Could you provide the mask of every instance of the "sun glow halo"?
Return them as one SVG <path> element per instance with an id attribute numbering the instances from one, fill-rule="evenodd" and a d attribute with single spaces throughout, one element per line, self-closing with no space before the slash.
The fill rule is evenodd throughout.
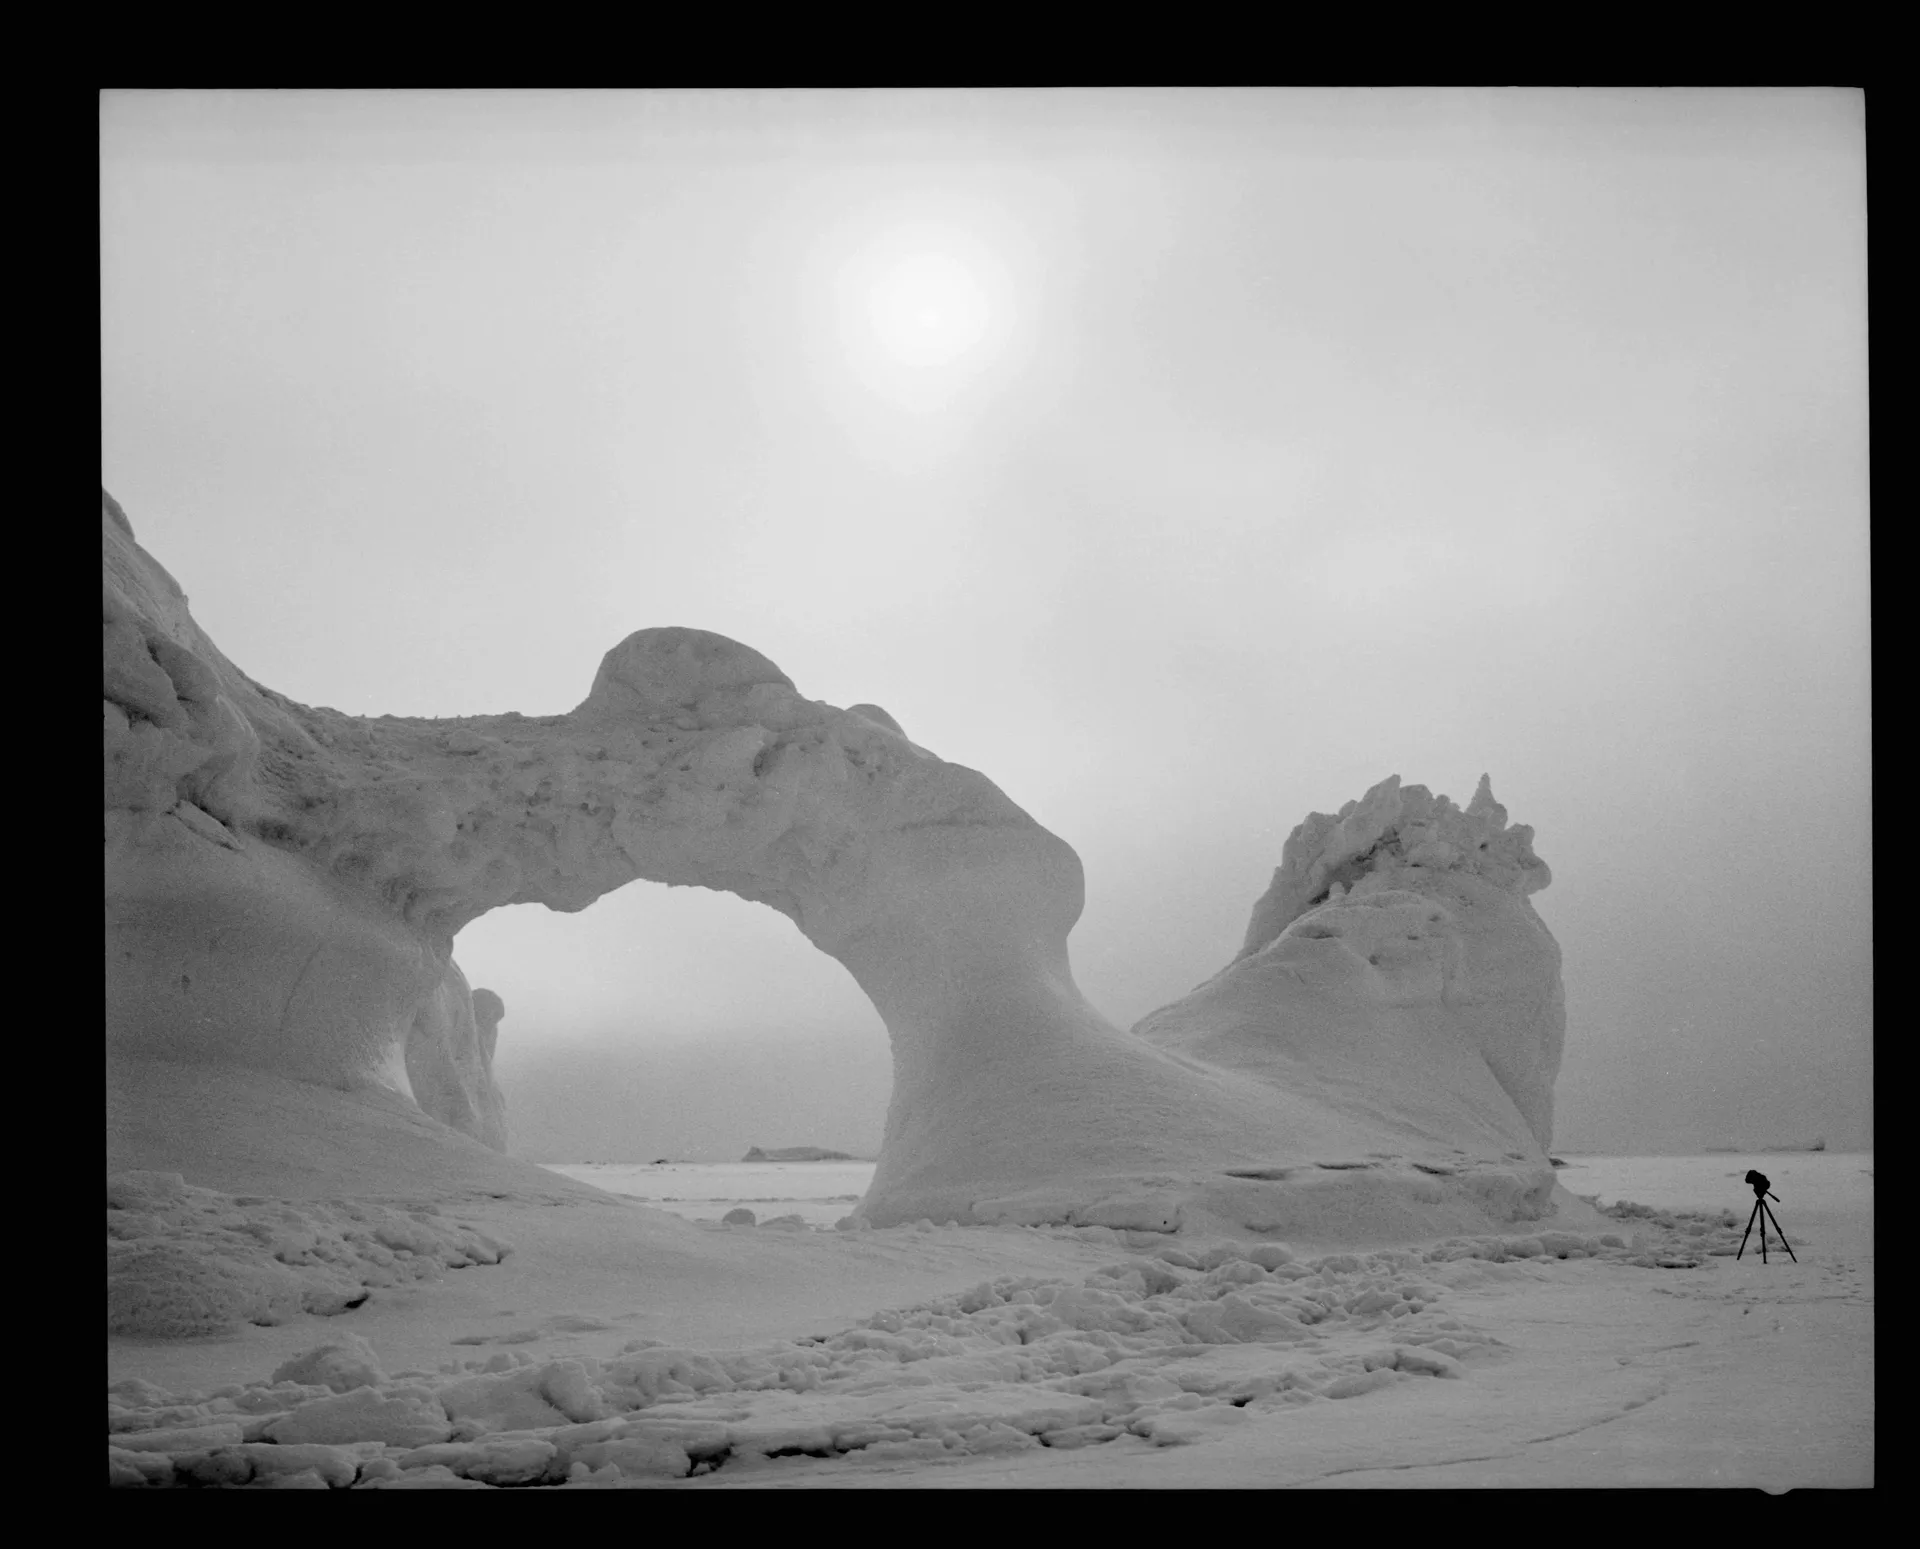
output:
<path id="1" fill-rule="evenodd" d="M 956 364 L 987 342 L 994 324 L 994 301 L 971 266 L 952 252 L 922 251 L 893 260 L 872 282 L 867 304 L 867 321 L 876 343 L 886 354 L 905 365 L 932 369 Z"/>
<path id="2" fill-rule="evenodd" d="M 872 233 L 842 256 L 834 277 L 841 343 L 848 360 L 867 387 L 905 407 L 941 405 L 1006 362 L 1015 337 L 1018 306 L 1012 276 L 988 243 L 959 224 L 923 223 Z"/>

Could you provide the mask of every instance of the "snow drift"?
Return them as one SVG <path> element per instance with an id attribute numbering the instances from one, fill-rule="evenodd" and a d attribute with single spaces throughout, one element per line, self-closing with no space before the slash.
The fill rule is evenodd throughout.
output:
<path id="1" fill-rule="evenodd" d="M 109 1168 L 179 1174 L 188 1185 L 297 1197 L 572 1187 L 504 1156 L 504 1105 L 490 1073 L 499 998 L 468 988 L 451 955 L 458 930 L 491 908 L 526 901 L 574 912 L 634 878 L 727 890 L 778 909 L 854 974 L 886 1019 L 896 1083 L 865 1221 L 1057 1222 L 1149 1231 L 1311 1232 L 1338 1221 L 1359 1237 L 1412 1239 L 1537 1219 L 1549 1209 L 1551 1093 L 1563 1031 L 1557 948 L 1526 900 L 1548 875 L 1484 782 L 1467 809 L 1391 779 L 1334 817 L 1315 814 L 1294 833 L 1237 959 L 1191 995 L 1125 1032 L 1106 1022 L 1075 987 L 1066 942 L 1084 902 L 1079 858 L 981 775 L 915 746 L 885 710 L 810 702 L 758 651 L 694 628 L 643 629 L 608 651 L 584 701 L 567 715 L 368 719 L 297 704 L 255 683 L 220 654 L 110 497 L 104 501 Z"/>

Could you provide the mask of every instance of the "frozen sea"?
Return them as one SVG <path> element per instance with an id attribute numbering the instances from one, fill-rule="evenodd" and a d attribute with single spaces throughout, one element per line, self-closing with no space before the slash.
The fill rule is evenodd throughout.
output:
<path id="1" fill-rule="evenodd" d="M 808 1226 L 828 1228 L 852 1211 L 872 1181 L 875 1162 L 710 1163 L 670 1162 L 655 1164 L 586 1163 L 545 1163 L 549 1170 L 695 1221 L 717 1221 L 730 1210 L 745 1206 L 761 1221 L 798 1214 Z"/>
<path id="2" fill-rule="evenodd" d="M 1791 1239 L 1794 1205 L 1811 1210 L 1871 1202 L 1872 1153 L 1800 1152 L 1711 1153 L 1697 1156 L 1633 1156 L 1565 1155 L 1557 1177 L 1570 1192 L 1608 1207 L 1624 1199 L 1665 1209 L 1732 1209 L 1743 1216 L 1752 1209 L 1752 1193 L 1742 1180 L 1750 1168 L 1767 1175 L 1779 1200 L 1771 1207 Z M 872 1180 L 874 1162 L 750 1163 L 671 1162 L 662 1164 L 550 1163 L 549 1170 L 695 1221 L 717 1221 L 730 1210 L 745 1205 L 761 1220 L 796 1214 L 812 1227 L 830 1227 L 854 1208 Z"/>
<path id="3" fill-rule="evenodd" d="M 1558 1170 L 1559 1182 L 1577 1196 L 1595 1198 L 1603 1208 L 1624 1199 L 1668 1209 L 1732 1209 L 1743 1218 L 1752 1210 L 1753 1194 L 1743 1180 L 1749 1170 L 1758 1170 L 1772 1182 L 1770 1208 L 1791 1237 L 1791 1216 L 1795 1204 L 1808 1211 L 1863 1207 L 1871 1211 L 1873 1187 L 1873 1153 L 1799 1152 L 1714 1152 L 1700 1156 L 1563 1156 L 1568 1165 Z"/>

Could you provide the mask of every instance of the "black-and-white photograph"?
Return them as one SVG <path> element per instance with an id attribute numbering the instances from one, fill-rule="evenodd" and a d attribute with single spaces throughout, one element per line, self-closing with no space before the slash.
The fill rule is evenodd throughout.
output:
<path id="1" fill-rule="evenodd" d="M 105 89 L 99 93 L 110 1489 L 1861 1489 L 1875 1484 L 1867 95 L 1860 87 Z"/>

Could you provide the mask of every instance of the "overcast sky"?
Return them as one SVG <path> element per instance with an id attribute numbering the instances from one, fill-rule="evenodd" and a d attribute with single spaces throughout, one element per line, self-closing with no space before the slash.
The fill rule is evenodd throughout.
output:
<path id="1" fill-rule="evenodd" d="M 362 714 L 558 713 L 582 700 L 603 652 L 638 627 L 694 625 L 751 643 L 817 700 L 884 705 L 917 743 L 986 774 L 1082 855 L 1089 887 L 1073 961 L 1089 999 L 1125 1026 L 1225 964 L 1293 826 L 1393 773 L 1465 802 L 1483 770 L 1556 876 L 1534 902 L 1564 949 L 1569 1021 L 1558 1146 L 1647 1151 L 1870 1134 L 1871 941 L 1864 101 L 1853 91 L 1126 91 L 986 93 L 106 93 L 102 100 L 103 479 L 222 649 L 251 676 L 298 700 Z M 505 998 L 500 1067 L 522 1138 L 548 1154 L 729 1154 L 749 1143 L 877 1144 L 886 1087 L 884 1029 L 856 985 L 781 916 L 730 896 L 638 883 L 575 917 L 517 906 L 470 925 L 455 946 L 469 977 Z"/>

